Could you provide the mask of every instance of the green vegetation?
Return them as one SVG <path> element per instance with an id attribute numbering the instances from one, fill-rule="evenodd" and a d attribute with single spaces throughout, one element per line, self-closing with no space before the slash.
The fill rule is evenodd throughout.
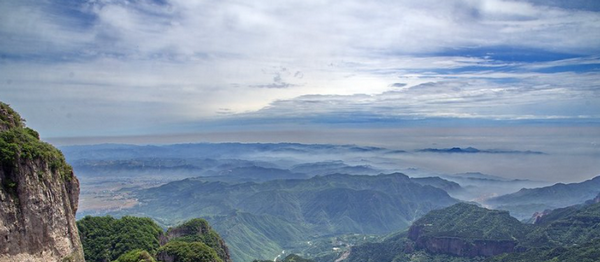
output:
<path id="1" fill-rule="evenodd" d="M 7 104 L 0 102 L 0 130 L 2 129 L 19 128 L 23 128 L 25 120 L 21 118 L 22 117 Z"/>
<path id="2" fill-rule="evenodd" d="M 600 261 L 600 239 L 596 239 L 581 245 L 577 245 L 569 247 L 565 247 L 533 249 L 526 252 L 518 253 L 505 254 L 485 260 L 485 262 L 595 262 Z"/>
<path id="3" fill-rule="evenodd" d="M 268 255 L 273 257 L 278 254 L 284 249 L 283 245 L 278 244 L 274 239 L 283 240 L 280 242 L 291 243 L 295 243 L 303 241 L 302 237 L 309 232 L 306 226 L 296 224 L 274 216 L 268 215 L 258 215 L 242 212 L 233 212 L 226 216 L 211 217 L 211 223 L 220 230 L 221 234 L 226 240 L 229 246 L 232 257 L 235 261 L 249 261 L 256 258 L 266 259 Z"/>
<path id="4" fill-rule="evenodd" d="M 455 237 L 470 240 L 518 240 L 523 238 L 530 230 L 529 225 L 524 224 L 509 215 L 507 211 L 492 210 L 481 208 L 471 204 L 460 203 L 444 209 L 432 211 L 426 215 L 414 222 L 412 227 L 419 227 L 419 237 Z"/>
<path id="5" fill-rule="evenodd" d="M 282 260 L 276 260 L 279 262 L 315 262 L 314 260 L 306 259 L 299 256 L 295 254 L 290 254 L 292 255 L 289 255 Z M 272 262 L 272 260 L 253 260 L 253 262 Z"/>
<path id="6" fill-rule="evenodd" d="M 95 261 L 97 262 L 112 261 L 131 251 L 138 249 L 147 251 L 152 255 L 159 249 L 159 238 L 163 232 L 161 228 L 149 218 L 141 218 L 128 216 L 118 219 L 109 216 L 101 217 L 95 217 L 87 216 L 77 222 L 79 232 L 84 251 L 86 261 L 91 262 Z"/>
<path id="7" fill-rule="evenodd" d="M 200 242 L 206 245 L 215 251 L 219 258 L 226 262 L 229 258 L 228 249 L 219 235 L 210 227 L 208 222 L 204 219 L 196 218 L 188 221 L 178 226 L 171 228 L 169 228 L 166 234 L 170 241 L 178 241 L 191 243 L 196 242 Z"/>
<path id="8" fill-rule="evenodd" d="M 562 247 L 576 245 L 581 245 L 595 239 L 600 239 L 600 203 L 596 203 L 584 206 L 576 206 L 554 210 L 539 221 L 536 230 L 531 233 L 527 238 L 526 245 L 536 247 Z"/>
<path id="9" fill-rule="evenodd" d="M 18 167 L 19 161 L 24 159 L 37 160 L 41 160 L 45 162 L 53 173 L 57 172 L 63 179 L 70 180 L 73 175 L 71 166 L 67 163 L 62 153 L 51 145 L 47 143 L 40 141 L 39 134 L 35 130 L 25 127 L 22 118 L 6 104 L 0 102 L 0 162 L 5 173 L 12 173 L 13 170 Z"/>
<path id="10" fill-rule="evenodd" d="M 135 250 L 130 251 L 122 255 L 116 260 L 113 262 L 156 262 L 156 261 L 150 253 L 144 250 L 139 249 L 135 249 Z"/>
<path id="11" fill-rule="evenodd" d="M 260 183 L 229 184 L 222 182 L 207 182 L 198 177 L 169 183 L 162 186 L 136 192 L 135 197 L 143 204 L 122 212 L 141 214 L 160 218 L 163 223 L 172 224 L 198 216 L 205 217 L 227 242 L 231 250 L 233 261 L 250 261 L 254 259 L 270 259 L 284 250 L 301 250 L 307 248 L 306 242 L 327 237 L 358 233 L 363 235 L 383 234 L 407 228 L 413 220 L 433 209 L 453 205 L 457 201 L 440 189 L 416 183 L 403 174 L 396 173 L 385 175 L 370 176 L 354 175 L 336 175 L 318 176 L 304 180 L 277 180 Z"/>
<path id="12" fill-rule="evenodd" d="M 214 250 L 207 245 L 201 242 L 192 242 L 174 241 L 170 241 L 165 245 L 159 248 L 157 256 L 160 260 L 163 257 L 172 257 L 174 262 L 195 262 L 199 261 L 206 262 L 222 262 L 222 261 Z"/>
<path id="13" fill-rule="evenodd" d="M 587 202 L 587 204 L 554 210 L 547 214 L 534 225 L 524 224 L 509 216 L 506 211 L 490 210 L 462 203 L 443 209 L 433 211 L 416 221 L 408 232 L 390 237 L 379 243 L 371 243 L 353 247 L 349 256 L 344 262 L 374 261 L 383 262 L 433 261 L 464 262 L 573 262 L 578 261 L 593 262 L 600 261 L 600 203 Z M 511 253 L 504 253 L 489 257 L 491 253 L 481 252 L 471 252 L 475 248 L 480 248 L 484 251 L 494 249 L 503 251 L 503 244 L 511 239 L 517 243 Z M 454 253 L 466 243 L 472 243 L 483 240 L 493 240 L 484 246 L 470 245 L 461 256 Z M 435 242 L 436 237 L 443 240 L 450 239 L 455 242 Z M 475 254 L 485 254 L 488 258 L 481 256 L 471 256 Z M 444 246 L 448 248 L 445 253 L 440 253 Z M 496 248 L 495 242 L 500 243 Z"/>
<path id="14" fill-rule="evenodd" d="M 161 228 L 152 219 L 127 216 L 117 219 L 109 216 L 99 217 L 87 216 L 77 222 L 79 232 L 84 251 L 86 262 L 151 262 L 167 260 L 173 258 L 175 262 L 225 262 L 230 261 L 227 248 L 217 233 L 209 226 L 207 221 L 202 219 L 195 219 L 188 221 L 177 227 L 169 229 L 165 236 Z M 161 239 L 168 242 L 164 246 L 159 245 Z"/>
<path id="15" fill-rule="evenodd" d="M 297 255 L 293 254 L 289 255 L 282 261 L 285 262 L 314 262 L 314 261 L 309 259 L 305 259 Z"/>
<path id="16" fill-rule="evenodd" d="M 361 245 L 355 246 L 351 248 L 351 255 L 343 262 L 368 262 L 391 261 L 399 254 L 403 254 L 404 249 L 408 241 L 406 232 L 402 232 L 400 233 L 394 234 L 385 239 L 384 241 L 372 243 L 366 243 Z"/>

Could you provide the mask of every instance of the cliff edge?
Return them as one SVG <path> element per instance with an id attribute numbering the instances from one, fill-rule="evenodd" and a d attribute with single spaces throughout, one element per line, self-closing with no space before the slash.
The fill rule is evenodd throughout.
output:
<path id="1" fill-rule="evenodd" d="M 77 262 L 84 261 L 82 246 L 78 234 L 75 217 L 78 205 L 79 187 L 79 182 L 72 172 L 72 168 L 67 164 L 61 152 L 50 144 L 40 141 L 38 133 L 32 129 L 26 127 L 20 116 L 6 104 L 0 102 L 0 262 L 38 262 L 46 261 Z"/>

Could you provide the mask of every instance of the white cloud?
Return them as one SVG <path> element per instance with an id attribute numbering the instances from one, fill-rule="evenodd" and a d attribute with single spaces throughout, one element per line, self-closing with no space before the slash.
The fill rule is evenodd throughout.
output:
<path id="1" fill-rule="evenodd" d="M 531 71 L 563 65 L 596 64 L 596 57 L 537 63 L 495 61 L 491 58 L 440 54 L 448 51 L 501 46 L 590 55 L 600 52 L 600 14 L 596 12 L 521 2 L 496 0 L 416 1 L 205 1 L 169 0 L 162 4 L 149 0 L 95 0 L 76 5 L 60 1 L 0 1 L 0 53 L 4 58 L 0 63 L 0 87 L 5 100 L 22 108 L 33 122 L 42 121 L 41 131 L 58 136 L 67 128 L 80 128 L 72 133 L 106 129 L 121 130 L 149 123 L 162 124 L 218 118 L 226 111 L 228 115 L 286 114 L 300 108 L 292 114 L 361 111 L 384 115 L 441 116 L 488 117 L 528 115 L 541 116 L 560 115 L 557 110 L 588 99 L 595 104 L 598 98 L 598 74 L 542 74 Z M 55 121 L 43 121 L 52 118 L 51 111 L 40 108 L 61 108 L 71 116 Z M 546 100 L 563 101 L 564 105 L 542 106 Z M 531 114 L 531 104 L 550 112 Z M 451 72 L 462 67 L 478 67 L 470 72 Z M 515 79 L 516 83 L 497 83 L 491 79 Z M 93 121 L 98 114 L 117 121 Z M 590 114 L 592 110 L 579 108 L 582 114 Z M 394 83 L 406 83 L 404 87 L 393 86 Z M 510 66 L 514 71 L 498 70 Z M 86 127 L 76 127 L 83 121 Z M 421 84 L 436 82 L 431 86 Z"/>
<path id="2" fill-rule="evenodd" d="M 431 82 L 372 95 L 360 94 L 343 96 L 339 95 L 307 95 L 288 100 L 280 100 L 273 102 L 270 106 L 246 116 L 242 115 L 236 117 L 281 118 L 329 117 L 334 115 L 355 114 L 360 118 L 362 113 L 369 113 L 368 117 L 385 117 L 401 119 L 418 119 L 436 117 L 492 119 L 505 120 L 544 119 L 600 118 L 600 92 L 600 77 L 596 74 L 587 74 L 562 73 L 558 74 L 539 74 L 511 84 L 498 83 L 488 80 L 468 78 L 460 80 L 448 80 L 437 82 Z"/>

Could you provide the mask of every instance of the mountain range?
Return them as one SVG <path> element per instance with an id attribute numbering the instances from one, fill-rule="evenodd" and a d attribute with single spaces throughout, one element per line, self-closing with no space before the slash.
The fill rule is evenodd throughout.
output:
<path id="1" fill-rule="evenodd" d="M 400 173 L 367 176 L 336 174 L 303 179 L 276 180 L 259 183 L 251 183 L 230 184 L 223 182 L 206 181 L 201 177 L 172 182 L 158 187 L 138 191 L 134 194 L 140 204 L 133 208 L 122 210 L 123 213 L 154 217 L 162 225 L 169 225 L 194 217 L 203 217 L 209 220 L 216 230 L 221 233 L 229 245 L 234 261 L 246 261 L 252 258 L 269 259 L 265 254 L 277 254 L 283 249 L 301 249 L 306 242 L 320 237 L 350 233 L 371 234 L 383 234 L 406 228 L 415 220 L 431 210 L 451 205 L 458 202 L 441 189 L 415 181 Z"/>
<path id="2" fill-rule="evenodd" d="M 550 211 L 533 224 L 523 223 L 512 217 L 505 211 L 491 210 L 469 204 L 461 203 L 442 209 L 432 211 L 413 223 L 409 230 L 393 234 L 381 243 L 371 243 L 352 247 L 349 252 L 340 256 L 340 261 L 350 262 L 369 261 L 429 261 L 468 262 L 483 261 L 487 262 L 548 261 L 574 262 L 579 261 L 599 261 L 600 254 L 600 194 L 595 200 L 566 208 Z"/>
<path id="3" fill-rule="evenodd" d="M 573 183 L 567 184 L 559 183 L 549 186 L 539 188 L 523 189 L 514 193 L 500 196 L 486 200 L 485 204 L 497 209 L 508 210 L 514 216 L 520 219 L 527 219 L 537 212 L 543 212 L 544 210 L 560 208 L 578 204 L 593 198 L 600 193 L 600 175 L 589 180 L 577 183 Z"/>

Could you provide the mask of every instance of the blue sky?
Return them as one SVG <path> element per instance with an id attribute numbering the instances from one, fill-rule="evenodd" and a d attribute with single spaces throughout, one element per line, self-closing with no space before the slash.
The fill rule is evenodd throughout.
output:
<path id="1" fill-rule="evenodd" d="M 600 125 L 600 3 L 596 1 L 506 1 L 500 0 L 426 1 L 238 1 L 144 0 L 44 1 L 6 0 L 0 2 L 0 100 L 12 105 L 45 137 L 61 137 L 163 135 L 175 133 L 304 130 L 327 128 L 359 129 L 425 126 L 520 126 L 524 125 L 595 126 Z"/>

